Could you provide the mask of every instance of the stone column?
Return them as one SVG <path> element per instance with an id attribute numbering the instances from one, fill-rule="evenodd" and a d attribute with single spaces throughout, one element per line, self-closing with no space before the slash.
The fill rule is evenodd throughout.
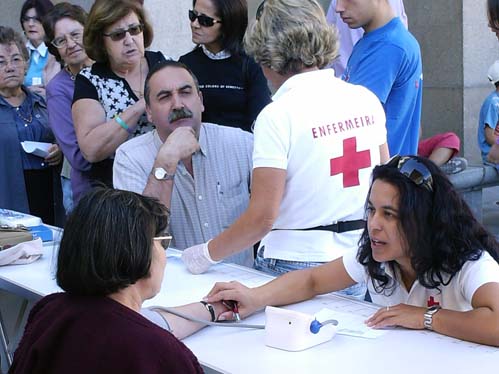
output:
<path id="1" fill-rule="evenodd" d="M 484 99 L 493 89 L 486 77 L 488 68 L 499 56 L 499 44 L 495 36 L 487 29 L 486 0 L 405 0 L 405 5 L 409 20 L 409 29 L 419 41 L 422 51 L 424 79 L 422 126 L 424 137 L 446 131 L 455 131 L 462 139 L 462 154 L 476 164 L 481 162 L 476 133 L 480 107 Z"/>

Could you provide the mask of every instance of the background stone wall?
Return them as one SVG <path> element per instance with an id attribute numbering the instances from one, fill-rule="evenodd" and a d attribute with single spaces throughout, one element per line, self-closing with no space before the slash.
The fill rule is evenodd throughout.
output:
<path id="1" fill-rule="evenodd" d="M 487 69 L 499 56 L 499 46 L 496 37 L 488 30 L 485 7 L 486 0 L 404 0 L 409 20 L 409 27 L 421 45 L 423 60 L 424 82 L 422 125 L 424 137 L 445 131 L 455 131 L 463 141 L 463 154 L 473 161 L 480 162 L 476 136 L 477 121 L 481 104 L 487 95 L 493 88 L 488 82 L 486 76 Z M 155 30 L 155 37 L 151 49 L 163 51 L 166 55 L 176 58 L 192 49 L 187 11 L 192 7 L 192 0 L 145 0 L 145 6 Z M 19 16 L 22 0 L 2 0 L 2 10 L 0 17 L 0 24 L 10 26 L 20 30 Z M 254 18 L 255 11 L 261 0 L 248 0 L 250 19 Z M 80 5 L 89 10 L 93 0 L 75 0 L 72 2 Z M 331 0 L 319 0 L 326 10 Z"/>

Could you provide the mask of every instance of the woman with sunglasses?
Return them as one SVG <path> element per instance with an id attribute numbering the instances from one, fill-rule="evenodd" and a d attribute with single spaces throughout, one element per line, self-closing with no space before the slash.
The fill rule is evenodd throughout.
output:
<path id="1" fill-rule="evenodd" d="M 145 79 L 151 67 L 156 63 L 166 59 L 161 52 L 144 51 L 152 43 L 153 33 L 151 26 L 147 20 L 142 5 L 135 0 L 97 0 L 91 8 L 83 35 L 83 43 L 88 56 L 96 62 L 92 67 L 82 69 L 76 78 L 72 112 L 77 139 L 83 155 L 92 165 L 89 173 L 92 184 L 103 183 L 112 187 L 112 173 L 113 155 L 118 146 L 130 138 L 147 132 L 153 129 L 153 125 L 148 122 L 145 110 L 144 91 Z"/>
<path id="2" fill-rule="evenodd" d="M 60 65 L 55 58 L 50 52 L 44 41 L 45 33 L 42 24 L 42 19 L 54 6 L 50 0 L 26 0 L 21 9 L 20 20 L 21 26 L 28 41 L 26 45 L 30 54 L 29 65 L 27 72 L 24 79 L 24 85 L 34 92 L 39 94 L 45 97 L 45 87 L 48 83 L 60 70 Z"/>
<path id="3" fill-rule="evenodd" d="M 202 121 L 226 126 L 237 127 L 247 131 L 251 131 L 251 127 L 258 114 L 270 101 L 270 94 L 266 80 L 262 73 L 261 68 L 249 57 L 243 51 L 242 41 L 248 24 L 247 0 L 193 0 L 193 9 L 189 11 L 189 18 L 191 22 L 192 40 L 196 45 L 195 49 L 178 59 L 191 69 L 198 79 L 203 96 L 204 109 Z"/>
<path id="4" fill-rule="evenodd" d="M 202 369 L 192 352 L 178 340 L 200 329 L 201 325 L 164 312 L 159 318 L 171 328 L 171 333 L 153 323 L 141 314 L 142 303 L 156 295 L 160 290 L 166 266 L 166 250 L 171 238 L 164 235 L 168 220 L 168 210 L 155 199 L 130 192 L 103 188 L 96 188 L 83 197 L 70 216 L 64 230 L 58 254 L 56 274 L 57 283 L 65 292 L 48 295 L 39 301 L 31 310 L 24 335 L 16 352 L 10 373 L 159 373 L 203 373 Z M 199 319 L 210 320 L 212 311 L 207 310 L 204 304 L 198 302 L 174 308 Z M 222 303 L 213 303 L 212 310 L 216 316 L 228 310 Z"/>
<path id="5" fill-rule="evenodd" d="M 83 30 L 88 14 L 79 6 L 64 2 L 58 4 L 45 16 L 43 25 L 50 53 L 59 61 L 63 63 L 64 67 L 48 84 L 46 90 L 46 96 L 49 118 L 49 124 L 65 157 L 63 169 L 61 175 L 66 211 L 69 212 L 73 205 L 73 201 L 77 203 L 82 194 L 90 188 L 88 173 L 91 165 L 84 159 L 76 138 L 71 111 L 71 107 L 75 84 L 75 77 L 84 66 L 91 66 L 92 62 L 88 57 L 83 46 Z"/>
<path id="6" fill-rule="evenodd" d="M 297 302 L 344 288 L 358 282 L 366 281 L 373 302 L 384 306 L 366 321 L 367 325 L 374 328 L 397 326 L 413 329 L 427 329 L 456 338 L 499 347 L 499 273 L 498 256 L 499 244 L 474 217 L 469 208 L 441 170 L 429 160 L 415 156 L 397 157 L 373 170 L 371 186 L 366 204 L 367 225 L 361 238 L 359 250 L 319 267 L 288 273 L 261 287 L 250 289 L 236 282 L 215 284 L 207 301 L 234 300 L 239 303 L 239 311 L 244 317 L 268 305 L 278 306 Z"/>

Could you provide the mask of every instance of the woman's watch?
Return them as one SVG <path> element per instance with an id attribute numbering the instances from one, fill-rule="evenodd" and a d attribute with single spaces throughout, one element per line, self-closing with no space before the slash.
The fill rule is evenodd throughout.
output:
<path id="1" fill-rule="evenodd" d="M 439 305 L 434 305 L 430 307 L 429 307 L 425 313 L 424 314 L 424 328 L 429 330 L 433 330 L 432 324 L 433 320 L 433 315 L 437 313 L 441 308 L 441 306 Z"/>

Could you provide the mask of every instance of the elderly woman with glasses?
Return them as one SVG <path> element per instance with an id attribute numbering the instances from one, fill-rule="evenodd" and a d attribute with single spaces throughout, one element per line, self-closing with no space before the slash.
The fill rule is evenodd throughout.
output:
<path id="1" fill-rule="evenodd" d="M 203 102 L 205 109 L 202 117 L 203 121 L 232 127 L 237 127 L 250 132 L 252 125 L 260 111 L 270 102 L 270 92 L 261 69 L 252 58 L 248 57 L 243 50 L 242 42 L 248 22 L 247 0 L 193 0 L 193 9 L 189 11 L 189 19 L 191 23 L 192 40 L 196 45 L 195 49 L 178 59 L 190 68 L 199 80 L 200 88 L 203 94 Z"/>
<path id="2" fill-rule="evenodd" d="M 214 262 L 246 248 L 261 240 L 255 263 L 256 268 L 274 275 L 331 261 L 356 248 L 363 225 L 363 204 L 369 188 L 369 179 L 373 167 L 388 158 L 384 111 L 378 99 L 366 88 L 346 83 L 335 77 L 332 69 L 324 69 L 337 55 L 337 39 L 333 27 L 327 23 L 321 6 L 315 0 L 265 0 L 254 25 L 245 36 L 245 48 L 261 66 L 264 74 L 277 91 L 272 102 L 262 110 L 255 121 L 251 199 L 248 208 L 233 225 L 207 243 L 184 250 L 182 258 L 191 272 L 204 272 Z M 366 291 L 360 287 L 344 291 L 350 295 L 363 297 Z"/>
<path id="3" fill-rule="evenodd" d="M 89 176 L 90 164 L 83 156 L 76 138 L 71 111 L 71 107 L 75 85 L 75 78 L 81 69 L 92 64 L 85 51 L 82 40 L 84 27 L 87 17 L 86 12 L 79 6 L 64 2 L 58 4 L 45 16 L 43 24 L 48 45 L 49 51 L 54 55 L 56 59 L 64 64 L 64 68 L 50 81 L 46 88 L 46 96 L 49 118 L 49 124 L 65 157 L 64 165 L 69 162 L 68 168 L 64 167 L 61 174 L 62 178 L 63 192 L 69 196 L 70 201 L 66 204 L 67 211 L 71 210 L 73 202 L 77 203 L 83 193 L 90 188 Z M 69 193 L 64 187 L 69 182 Z"/>
<path id="4" fill-rule="evenodd" d="M 47 109 L 44 99 L 26 88 L 23 84 L 24 77 L 28 66 L 28 53 L 23 38 L 11 28 L 0 26 L 0 168 L 1 172 L 0 183 L 0 208 L 5 208 L 40 216 L 45 223 L 54 224 L 54 192 L 53 167 L 59 164 L 62 158 L 61 153 L 48 126 Z M 23 150 L 21 142 L 32 141 L 47 143 L 44 151 L 38 154 L 28 153 Z"/>
<path id="5" fill-rule="evenodd" d="M 412 329 L 427 329 L 456 338 L 499 347 L 499 273 L 498 256 L 499 244 L 474 217 L 471 211 L 442 171 L 429 160 L 415 156 L 397 157 L 386 164 L 375 168 L 372 177 L 372 183 L 366 204 L 367 225 L 361 238 L 359 250 L 320 267 L 291 272 L 259 288 L 249 289 L 236 282 L 216 284 L 210 293 L 209 302 L 225 299 L 236 300 L 239 304 L 239 312 L 246 316 L 268 305 L 278 306 L 297 302 L 344 288 L 357 282 L 367 281 L 373 302 L 384 306 L 365 322 L 372 328 L 399 326 Z"/>
<path id="6" fill-rule="evenodd" d="M 91 163 L 90 176 L 92 183 L 98 184 L 100 182 L 112 187 L 112 168 L 114 153 L 119 146 L 131 137 L 145 133 L 153 129 L 153 125 L 148 122 L 145 109 L 144 92 L 145 79 L 151 67 L 156 63 L 166 59 L 161 52 L 144 51 L 151 44 L 153 37 L 152 29 L 146 18 L 142 5 L 135 0 L 97 0 L 91 8 L 83 35 L 83 43 L 88 56 L 97 62 L 91 67 L 85 68 L 76 76 L 72 113 L 78 142 L 84 157 Z"/>
<path id="7" fill-rule="evenodd" d="M 45 33 L 42 25 L 42 21 L 44 17 L 54 6 L 50 0 L 26 0 L 23 4 L 21 9 L 20 20 L 21 26 L 28 41 L 26 45 L 30 56 L 28 69 L 24 81 L 24 85 L 34 92 L 39 94 L 45 97 L 45 88 L 48 83 L 60 70 L 60 66 L 47 46 L 44 41 Z"/>
<path id="8" fill-rule="evenodd" d="M 203 373 L 202 369 L 192 352 L 178 340 L 200 329 L 204 326 L 165 312 L 158 318 L 169 325 L 171 333 L 145 318 L 141 306 L 144 301 L 153 297 L 160 291 L 166 264 L 166 250 L 171 238 L 164 234 L 168 221 L 168 210 L 155 199 L 130 192 L 103 188 L 97 188 L 84 196 L 71 214 L 65 227 L 58 254 L 56 278 L 58 285 L 66 292 L 52 294 L 43 298 L 32 308 L 24 335 L 16 352 L 10 373 L 94 373 Z M 197 302 L 172 309 L 199 319 L 207 320 L 229 310 L 221 303 L 210 304 L 210 311 L 201 303 Z"/>

